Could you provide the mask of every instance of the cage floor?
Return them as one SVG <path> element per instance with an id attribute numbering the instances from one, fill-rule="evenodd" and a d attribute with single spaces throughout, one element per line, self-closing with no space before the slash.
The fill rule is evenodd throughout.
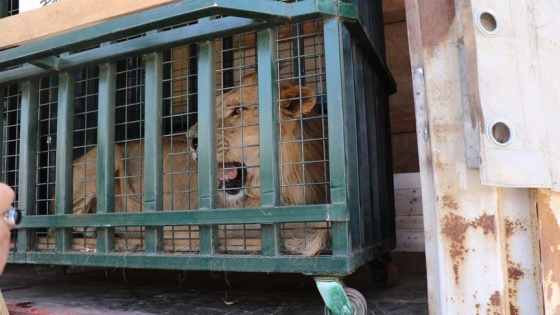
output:
<path id="1" fill-rule="evenodd" d="M 22 265 L 9 265 L 0 279 L 0 287 L 11 314 L 120 314 L 124 315 L 139 314 L 323 314 L 324 305 L 311 277 L 297 274 L 258 274 L 211 272 L 193 272 L 153 270 L 70 268 L 63 273 L 61 267 Z M 394 253 L 393 257 L 399 269 L 400 276 L 398 285 L 388 288 L 378 288 L 374 286 L 366 270 L 361 269 L 346 279 L 347 285 L 359 290 L 366 297 L 371 314 L 428 314 L 425 262 L 423 253 Z"/>

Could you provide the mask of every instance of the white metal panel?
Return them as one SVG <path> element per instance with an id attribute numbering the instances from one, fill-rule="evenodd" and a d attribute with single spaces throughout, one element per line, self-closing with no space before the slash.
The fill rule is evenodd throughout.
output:
<path id="1" fill-rule="evenodd" d="M 475 27 L 476 55 L 476 66 L 479 94 L 472 97 L 479 97 L 482 116 L 481 157 L 480 175 L 482 183 L 490 186 L 550 188 L 560 191 L 560 170 L 559 166 L 560 146 L 554 143 L 560 129 L 560 81 L 558 77 L 560 70 L 560 13 L 560 2 L 556 1 L 472 1 L 472 16 Z"/>

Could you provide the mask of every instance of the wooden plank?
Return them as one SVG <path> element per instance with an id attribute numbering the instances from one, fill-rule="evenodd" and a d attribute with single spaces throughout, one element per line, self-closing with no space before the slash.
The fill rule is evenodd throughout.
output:
<path id="1" fill-rule="evenodd" d="M 413 173 L 408 173 L 394 174 L 394 190 L 409 189 L 418 189 L 418 191 L 421 187 L 420 174 L 417 172 Z"/>
<path id="2" fill-rule="evenodd" d="M 397 235 L 396 233 L 397 241 L 397 247 L 392 251 L 397 252 L 424 252 L 425 247 L 424 236 L 424 229 L 397 229 Z"/>
<path id="3" fill-rule="evenodd" d="M 12 47 L 35 41 L 89 26 L 93 25 L 122 16 L 134 13 L 166 4 L 176 2 L 179 0 L 146 0 L 142 1 L 132 0 L 121 0 L 117 1 L 107 0 L 74 0 L 70 1 L 63 1 L 35 10 L 0 19 L 0 29 L 11 31 L 3 32 L 0 38 L 0 48 Z"/>
<path id="4" fill-rule="evenodd" d="M 404 0 L 382 0 L 383 10 L 383 16 L 385 24 L 405 21 L 406 17 L 405 9 Z"/>

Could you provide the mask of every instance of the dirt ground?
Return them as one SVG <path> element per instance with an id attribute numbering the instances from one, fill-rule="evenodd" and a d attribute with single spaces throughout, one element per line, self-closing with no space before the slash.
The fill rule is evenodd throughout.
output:
<path id="1" fill-rule="evenodd" d="M 105 314 L 155 314 L 324 314 L 324 305 L 312 277 L 296 274 L 235 273 L 150 270 L 85 268 L 71 267 L 65 270 L 61 267 L 25 265 L 9 265 L 0 280 L 0 287 L 11 314 Z M 399 269 L 400 277 L 397 285 L 387 288 L 376 288 L 368 271 L 363 267 L 344 280 L 347 285 L 359 290 L 367 300 L 370 314 L 420 315 L 428 313 L 425 264 L 424 253 L 394 253 L 393 258 Z"/>

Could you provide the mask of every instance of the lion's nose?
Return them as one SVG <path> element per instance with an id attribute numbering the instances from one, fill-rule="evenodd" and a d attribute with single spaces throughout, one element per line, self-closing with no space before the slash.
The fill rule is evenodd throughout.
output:
<path id="1" fill-rule="evenodd" d="M 189 138 L 189 143 L 191 147 L 194 151 L 196 151 L 198 146 L 198 137 L 194 136 L 194 137 L 192 136 L 190 137 Z"/>

